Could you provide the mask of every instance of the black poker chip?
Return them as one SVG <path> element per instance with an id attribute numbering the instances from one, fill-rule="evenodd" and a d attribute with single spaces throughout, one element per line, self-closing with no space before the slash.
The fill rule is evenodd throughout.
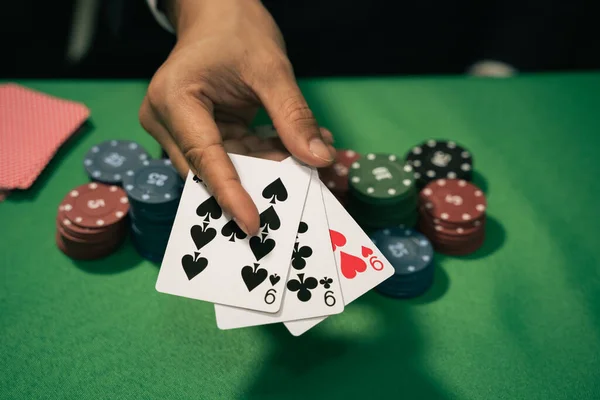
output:
<path id="1" fill-rule="evenodd" d="M 84 159 L 84 166 L 91 180 L 107 184 L 116 185 L 121 185 L 124 178 L 133 175 L 133 171 L 143 165 L 150 157 L 148 153 L 142 146 L 135 142 L 126 140 L 111 140 L 95 145 L 89 150 Z"/>
<path id="2" fill-rule="evenodd" d="M 468 181 L 472 181 L 473 158 L 471 153 L 464 147 L 453 141 L 430 139 L 412 148 L 406 156 L 406 162 L 413 167 L 414 175 L 419 187 L 422 188 L 428 183 L 435 180 L 444 178 L 451 179 L 460 179 Z"/>

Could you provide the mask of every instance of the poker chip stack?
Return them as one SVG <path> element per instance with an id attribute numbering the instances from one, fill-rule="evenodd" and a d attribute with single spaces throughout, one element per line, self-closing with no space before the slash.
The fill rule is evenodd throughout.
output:
<path id="1" fill-rule="evenodd" d="M 370 153 L 353 162 L 349 172 L 349 188 L 347 196 L 347 209 L 356 221 L 365 229 L 377 229 L 396 226 L 415 227 L 418 218 L 417 205 L 417 192 L 412 167 L 392 154 L 376 154 Z"/>
<path id="2" fill-rule="evenodd" d="M 132 240 L 135 247 L 142 256 L 154 262 L 161 262 L 165 251 L 183 188 L 183 182 L 168 159 L 159 160 L 145 160 L 140 168 L 135 169 L 131 175 L 126 175 L 123 179 L 123 186 L 129 199 L 130 209 Z"/>
<path id="3" fill-rule="evenodd" d="M 353 163 L 359 160 L 361 156 L 353 150 L 339 149 L 338 148 L 335 163 L 328 167 L 319 169 L 319 175 L 321 180 L 341 203 L 345 205 L 347 201 L 348 183 L 348 172 Z"/>
<path id="4" fill-rule="evenodd" d="M 419 200 L 419 209 L 420 213 L 419 230 L 425 234 L 432 243 L 436 251 L 449 255 L 466 255 L 474 252 L 481 247 L 485 239 L 486 208 L 487 204 L 485 195 L 477 186 L 464 180 L 452 179 L 440 179 L 429 183 L 420 193 Z"/>
<path id="5" fill-rule="evenodd" d="M 132 175 L 134 170 L 142 166 L 143 162 L 151 158 L 146 150 L 136 142 L 124 140 L 110 140 L 94 146 L 89 150 L 84 159 L 84 166 L 89 177 L 93 181 L 114 185 L 121 185 L 124 177 Z"/>
<path id="6" fill-rule="evenodd" d="M 406 161 L 413 167 L 414 173 L 418 188 L 422 188 L 430 182 L 439 179 L 460 179 L 468 181 L 472 180 L 473 159 L 471 153 L 462 146 L 453 141 L 439 140 L 429 140 L 412 148 L 406 156 Z"/>
<path id="7" fill-rule="evenodd" d="M 129 208 L 128 198 L 122 189 L 114 185 L 110 186 L 93 182 L 79 186 L 68 193 L 59 205 L 56 223 L 57 228 L 56 237 L 56 243 L 60 250 L 68 256 L 74 259 L 89 260 L 102 258 L 114 252 L 123 242 L 127 234 L 127 215 Z"/>
<path id="8" fill-rule="evenodd" d="M 377 286 L 376 290 L 380 293 L 390 297 L 401 298 L 409 298 L 416 297 L 424 293 L 432 286 L 434 279 L 435 266 L 433 262 L 433 247 L 427 238 L 422 234 L 414 230 L 396 227 L 377 231 L 371 236 L 373 242 L 395 269 L 395 274 Z"/>

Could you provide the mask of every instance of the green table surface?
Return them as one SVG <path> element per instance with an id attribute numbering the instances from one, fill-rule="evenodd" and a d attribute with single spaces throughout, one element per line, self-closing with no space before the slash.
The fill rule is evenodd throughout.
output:
<path id="1" fill-rule="evenodd" d="M 411 146 L 430 137 L 451 138 L 466 145 L 474 154 L 477 182 L 488 193 L 489 217 L 487 244 L 475 255 L 459 258 L 436 255 L 437 270 L 434 287 L 424 296 L 410 301 L 390 300 L 372 291 L 301 337 L 293 338 L 281 324 L 226 331 L 216 328 L 212 304 L 158 293 L 154 288 L 159 266 L 142 259 L 128 243 L 115 254 L 101 261 L 79 262 L 68 259 L 54 246 L 55 216 L 58 204 L 68 190 L 87 181 L 81 160 L 91 146 L 106 139 L 136 139 L 158 157 L 160 149 L 138 124 L 137 111 L 147 84 L 141 81 L 25 81 L 20 83 L 54 95 L 84 102 L 91 110 L 90 126 L 64 146 L 30 190 L 12 194 L 0 208 L 0 399 L 352 399 L 369 398 L 414 399 L 600 399 L 600 195 L 598 153 L 600 146 L 600 74 L 525 76 L 503 80 L 458 77 L 307 80 L 300 84 L 320 123 L 334 131 L 337 146 L 364 152 L 406 152 Z"/>

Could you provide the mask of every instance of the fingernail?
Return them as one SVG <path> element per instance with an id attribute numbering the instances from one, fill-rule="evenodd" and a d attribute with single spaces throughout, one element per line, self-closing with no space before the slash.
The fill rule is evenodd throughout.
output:
<path id="1" fill-rule="evenodd" d="M 233 219 L 234 221 L 243 232 L 247 234 L 245 235 L 250 235 L 246 226 L 240 221 L 236 218 L 234 217 Z"/>
<path id="2" fill-rule="evenodd" d="M 325 144 L 320 138 L 313 138 L 309 144 L 309 149 L 311 154 L 320 159 L 328 162 L 333 161 L 333 157 Z"/>

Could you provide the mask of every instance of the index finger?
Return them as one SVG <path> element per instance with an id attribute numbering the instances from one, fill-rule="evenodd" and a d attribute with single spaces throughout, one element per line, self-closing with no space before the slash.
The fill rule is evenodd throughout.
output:
<path id="1" fill-rule="evenodd" d="M 238 175 L 224 147 L 220 132 L 212 116 L 209 106 L 201 103 L 197 98 L 180 99 L 179 103 L 170 110 L 169 115 L 170 119 L 168 127 L 173 138 L 181 150 L 193 172 L 200 176 L 207 185 L 224 211 L 232 216 L 241 229 L 249 235 L 255 234 L 259 229 L 259 217 L 257 208 L 250 196 L 242 186 Z"/>

